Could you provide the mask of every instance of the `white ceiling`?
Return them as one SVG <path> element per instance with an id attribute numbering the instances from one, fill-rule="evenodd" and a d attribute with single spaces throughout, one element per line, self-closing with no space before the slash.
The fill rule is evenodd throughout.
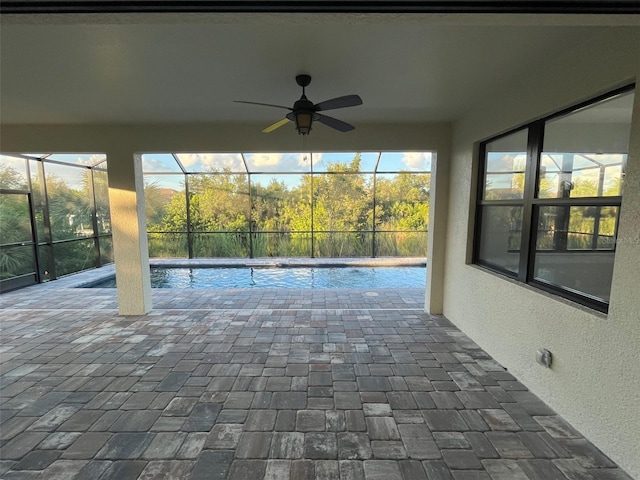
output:
<path id="1" fill-rule="evenodd" d="M 237 104 L 231 100 L 246 100 L 291 106 L 302 92 L 295 82 L 295 74 L 308 73 L 314 78 L 306 93 L 315 102 L 356 92 L 364 100 L 364 105 L 331 113 L 351 123 L 452 121 L 479 101 L 545 66 L 546 62 L 598 37 L 604 29 L 568 21 L 546 21 L 552 17 L 520 16 L 510 25 L 503 15 L 497 22 L 474 16 L 279 14 L 145 15 L 126 16 L 3 17 L 0 32 L 1 48 L 0 91 L 2 124 L 72 123 L 102 124 L 107 123 L 261 122 L 266 125 L 283 117 L 284 110 Z"/>

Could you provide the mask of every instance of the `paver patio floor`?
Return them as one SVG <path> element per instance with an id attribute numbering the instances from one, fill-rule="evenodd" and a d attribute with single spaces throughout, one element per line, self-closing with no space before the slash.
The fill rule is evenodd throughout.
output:
<path id="1" fill-rule="evenodd" d="M 259 290 L 226 292 L 211 290 L 154 290 L 154 310 L 145 316 L 118 317 L 115 290 L 47 288 L 34 287 L 2 295 L 2 365 L 0 478 L 52 480 L 205 479 L 368 479 L 543 480 L 566 479 L 630 479 L 625 473 L 442 316 L 424 314 L 422 290 Z"/>

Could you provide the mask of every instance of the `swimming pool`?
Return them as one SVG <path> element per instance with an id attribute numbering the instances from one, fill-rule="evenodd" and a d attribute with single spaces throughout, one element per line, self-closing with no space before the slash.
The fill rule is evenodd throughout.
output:
<path id="1" fill-rule="evenodd" d="M 190 268 L 151 267 L 151 288 L 298 288 L 302 289 L 321 288 L 360 288 L 364 289 L 381 288 L 424 288 L 426 279 L 426 267 L 396 267 L 274 267 Z M 112 288 L 116 287 L 115 276 L 102 281 L 84 286 L 92 288 Z"/>

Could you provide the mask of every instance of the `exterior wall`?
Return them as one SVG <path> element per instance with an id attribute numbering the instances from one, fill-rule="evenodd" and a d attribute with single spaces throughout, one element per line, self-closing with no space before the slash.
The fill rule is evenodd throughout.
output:
<path id="1" fill-rule="evenodd" d="M 634 477 L 640 478 L 640 344 L 640 289 L 638 281 L 640 269 L 640 208 L 640 88 L 636 88 L 633 126 L 625 181 L 609 313 L 605 315 L 508 279 L 470 264 L 476 177 L 478 160 L 477 147 L 479 142 L 489 137 L 640 78 L 640 39 L 638 30 L 613 29 L 602 36 L 591 40 L 582 51 L 567 52 L 543 65 L 532 65 L 531 75 L 496 98 L 484 101 L 454 126 L 445 268 L 444 314 L 535 393 Z M 553 354 L 554 363 L 550 370 L 535 363 L 535 351 L 547 347 Z"/>

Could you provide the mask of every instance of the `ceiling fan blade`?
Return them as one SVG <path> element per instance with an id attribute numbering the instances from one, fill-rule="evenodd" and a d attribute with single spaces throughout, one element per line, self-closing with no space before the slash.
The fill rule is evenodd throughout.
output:
<path id="1" fill-rule="evenodd" d="M 361 98 L 357 95 L 347 95 L 345 96 L 339 97 L 324 101 L 315 105 L 314 108 L 317 111 L 323 111 L 342 108 L 355 106 L 360 105 L 363 103 Z"/>
<path id="2" fill-rule="evenodd" d="M 356 129 L 353 125 L 326 115 L 318 114 L 317 120 L 322 123 L 341 132 L 346 132 Z"/>
<path id="3" fill-rule="evenodd" d="M 286 124 L 290 121 L 288 118 L 284 118 L 268 126 L 262 130 L 262 133 L 269 133 Z"/>
<path id="4" fill-rule="evenodd" d="M 241 103 L 254 105 L 265 106 L 286 109 L 292 111 L 293 109 L 289 107 L 278 105 L 264 103 L 245 101 L 233 101 L 236 103 Z"/>

